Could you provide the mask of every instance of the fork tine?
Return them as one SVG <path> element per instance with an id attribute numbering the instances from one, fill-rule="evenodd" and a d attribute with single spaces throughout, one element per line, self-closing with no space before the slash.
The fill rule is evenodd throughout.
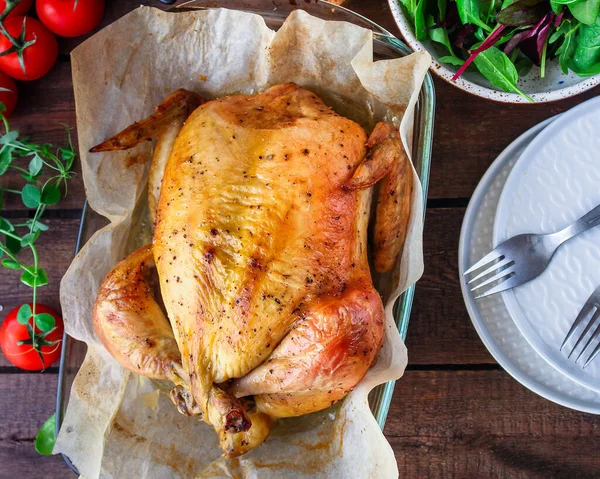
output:
<path id="1" fill-rule="evenodd" d="M 600 352 L 600 342 L 595 348 L 586 361 L 583 367 L 584 370 L 594 359 Z"/>
<path id="2" fill-rule="evenodd" d="M 497 247 L 473 265 L 467 270 L 462 275 L 467 275 L 480 268 L 498 259 L 504 259 L 504 256 L 499 252 Z"/>
<path id="3" fill-rule="evenodd" d="M 500 283 L 481 294 L 475 297 L 475 299 L 480 299 L 512 288 L 518 285 L 518 283 L 515 274 L 510 274 L 500 279 Z"/>
<path id="4" fill-rule="evenodd" d="M 509 259 L 505 259 L 503 260 L 494 264 L 476 276 L 469 280 L 467 284 L 471 284 L 472 283 L 494 271 L 499 269 L 505 266 L 511 266 L 515 262 Z"/>
<path id="5" fill-rule="evenodd" d="M 594 331 L 592 335 L 583 348 L 577 357 L 577 358 L 574 363 L 577 363 L 581 357 L 586 351 L 588 348 L 593 342 L 600 334 L 600 324 L 599 324 Z M 598 313 L 593 316 L 598 317 Z"/>
<path id="6" fill-rule="evenodd" d="M 571 327 L 559 349 L 561 351 L 572 336 L 579 325 L 583 320 L 587 317 L 594 306 L 594 302 L 591 296 L 586 302 L 573 323 Z"/>
<path id="7" fill-rule="evenodd" d="M 510 268 L 502 271 L 496 274 L 484 281 L 483 281 L 477 285 L 473 286 L 471 290 L 473 292 L 479 289 L 496 281 L 503 279 L 507 279 L 515 274 L 514 271 L 514 267 Z"/>
<path id="8" fill-rule="evenodd" d="M 596 309 L 590 320 L 586 326 L 583 332 L 579 337 L 568 356 L 569 359 L 575 351 L 578 346 L 582 341 L 588 332 L 592 327 L 598 318 L 600 314 L 600 310 Z M 582 355 L 580 354 L 577 359 Z"/>

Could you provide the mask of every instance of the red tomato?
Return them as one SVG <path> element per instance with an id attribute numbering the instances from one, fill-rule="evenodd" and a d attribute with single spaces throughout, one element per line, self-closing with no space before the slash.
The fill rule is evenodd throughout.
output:
<path id="1" fill-rule="evenodd" d="M 25 27 L 25 40 L 30 41 L 35 39 L 35 43 L 29 46 L 23 50 L 23 55 L 25 71 L 22 69 L 16 52 L 0 57 L 0 70 L 18 80 L 34 80 L 42 77 L 49 71 L 55 62 L 58 55 L 58 44 L 55 36 L 41 23 L 37 20 L 29 17 L 18 16 L 9 18 L 4 21 L 4 25 L 9 34 L 14 37 L 18 37 Z M 12 45 L 6 36 L 0 35 L 0 52 L 8 50 Z"/>
<path id="2" fill-rule="evenodd" d="M 8 76 L 1 72 L 0 73 L 0 101 L 5 105 L 6 109 L 3 113 L 5 117 L 10 117 L 11 114 L 16 106 L 18 97 L 17 92 L 17 88 L 15 82 Z"/>
<path id="3" fill-rule="evenodd" d="M 65 37 L 74 37 L 82 35 L 91 31 L 100 23 L 104 13 L 105 0 L 37 0 L 36 5 L 36 10 L 39 18 L 51 31 L 60 36 Z"/>
<path id="4" fill-rule="evenodd" d="M 61 317 L 52 309 L 41 304 L 36 304 L 36 314 L 43 313 L 47 313 L 53 316 L 56 322 L 54 329 L 44 338 L 47 342 L 59 341 L 59 343 L 53 345 L 40 347 L 43 359 L 43 364 L 38 354 L 33 348 L 31 344 L 19 345 L 17 342 L 30 339 L 28 331 L 25 325 L 18 323 L 17 319 L 18 307 L 9 312 L 0 328 L 0 346 L 6 358 L 14 365 L 22 369 L 33 371 L 38 371 L 46 368 L 52 365 L 60 356 L 64 328 Z M 40 330 L 36 328 L 36 336 L 42 334 Z M 31 317 L 28 324 L 33 325 Z M 33 304 L 29 305 L 33 308 Z"/>
<path id="5" fill-rule="evenodd" d="M 8 17 L 17 16 L 22 16 L 26 14 L 29 10 L 33 3 L 33 0 L 21 0 L 21 2 L 14 7 L 8 15 Z M 6 0 L 0 0 L 0 13 L 4 12 L 6 5 Z"/>

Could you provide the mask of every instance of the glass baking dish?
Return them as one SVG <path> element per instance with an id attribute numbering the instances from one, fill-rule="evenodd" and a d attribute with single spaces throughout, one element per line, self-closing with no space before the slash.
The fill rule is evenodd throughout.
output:
<path id="1" fill-rule="evenodd" d="M 247 11 L 261 15 L 271 29 L 277 30 L 293 9 L 302 9 L 313 15 L 327 20 L 346 21 L 374 31 L 374 60 L 390 59 L 405 56 L 411 53 L 408 47 L 386 30 L 366 18 L 343 7 L 322 1 L 296 0 L 254 0 L 247 2 L 236 0 L 193 0 L 175 7 L 172 11 L 185 11 L 193 9 L 228 8 Z M 413 162 L 421 182 L 424 198 L 427 197 L 432 144 L 435 100 L 435 94 L 431 75 L 427 73 L 416 105 L 413 138 Z M 86 345 L 64 334 L 57 392 L 56 415 L 57 435 L 69 400 L 70 391 L 74 379 L 85 356 Z M 393 393 L 395 380 L 374 388 L 369 397 L 369 403 L 375 418 L 383 430 Z M 107 220 L 88 207 L 86 202 L 83 209 L 76 248 L 76 254 L 95 232 L 107 224 Z M 406 337 L 415 288 L 414 284 L 398 298 L 394 308 L 394 317 L 403 341 Z M 63 455 L 65 462 L 77 474 L 76 468 L 67 457 Z"/>

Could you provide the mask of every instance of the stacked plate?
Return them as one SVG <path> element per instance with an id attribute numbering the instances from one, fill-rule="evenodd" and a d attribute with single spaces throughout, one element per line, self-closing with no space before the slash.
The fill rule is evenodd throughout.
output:
<path id="1" fill-rule="evenodd" d="M 593 228 L 562 245 L 543 274 L 534 280 L 514 289 L 478 300 L 470 292 L 462 273 L 504 240 L 521 233 L 551 233 L 566 227 L 600 203 L 600 98 L 596 98 L 536 126 L 514 141 L 495 161 L 481 180 L 468 207 L 462 227 L 459 248 L 459 268 L 463 295 L 472 321 L 483 342 L 497 361 L 514 377 L 531 390 L 552 401 L 578 410 L 600 414 L 600 356 L 586 368 L 582 367 L 586 355 L 576 364 L 577 353 L 569 358 L 570 346 L 560 352 L 560 347 L 572 323 L 590 295 L 600 284 L 600 227 Z"/>

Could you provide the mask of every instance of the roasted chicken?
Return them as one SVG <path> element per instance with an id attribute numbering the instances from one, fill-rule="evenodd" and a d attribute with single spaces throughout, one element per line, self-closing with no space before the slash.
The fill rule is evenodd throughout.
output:
<path id="1" fill-rule="evenodd" d="M 234 457 L 254 448 L 267 438 L 271 424 L 279 418 L 301 415 L 327 408 L 353 390 L 375 360 L 383 340 L 384 312 L 380 296 L 373 287 L 367 254 L 367 230 L 370 208 L 370 188 L 382 179 L 377 202 L 373 251 L 375 269 L 385 272 L 393 267 L 403 247 L 408 222 L 412 180 L 409 164 L 395 127 L 380 122 L 368 139 L 362 127 L 330 109 L 314 94 L 292 83 L 275 86 L 260 94 L 233 96 L 206 101 L 183 89 L 173 93 L 149 118 L 134 124 L 91 150 L 95 152 L 130 148 L 144 140 L 158 136 L 149 181 L 149 206 L 155 222 L 153 241 L 124 259 L 109 273 L 101 287 L 94 309 L 95 330 L 106 349 L 126 368 L 145 376 L 173 381 L 171 397 L 182 414 L 199 415 L 217 430 L 225 456 Z"/>

